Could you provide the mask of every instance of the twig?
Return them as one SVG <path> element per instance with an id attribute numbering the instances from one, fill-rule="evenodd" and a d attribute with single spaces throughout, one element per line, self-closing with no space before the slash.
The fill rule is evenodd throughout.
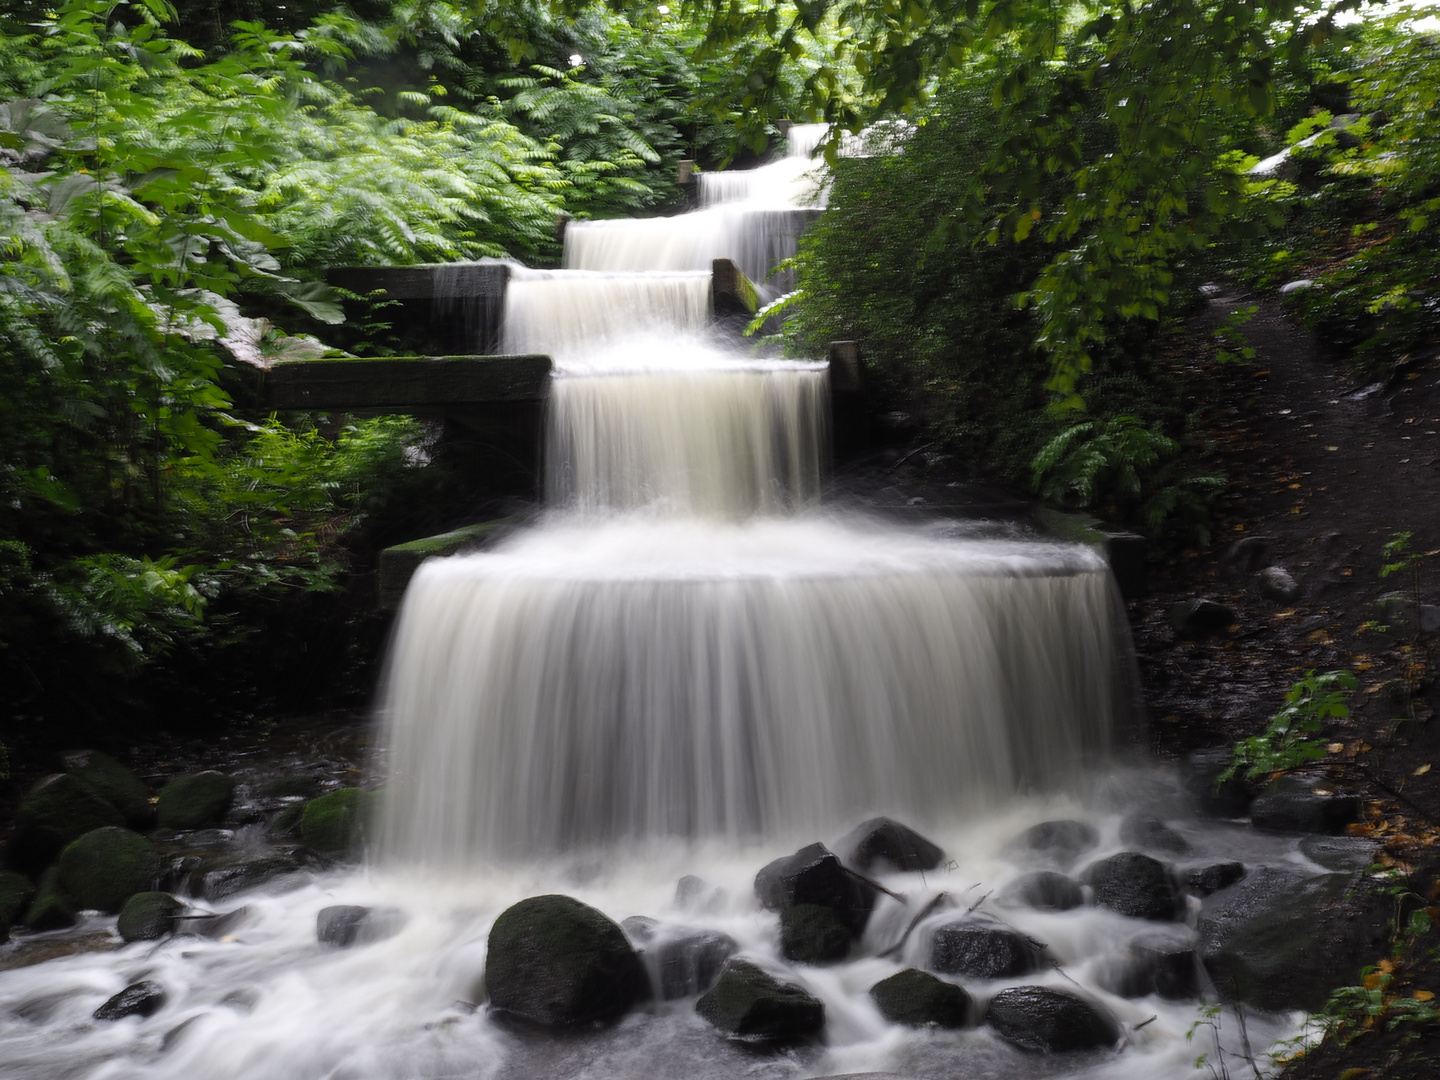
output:
<path id="1" fill-rule="evenodd" d="M 914 930 L 940 903 L 948 897 L 947 893 L 942 892 L 935 894 L 922 910 L 913 917 L 900 938 L 895 944 L 878 954 L 882 959 L 898 953 L 903 947 Z"/>
<path id="2" fill-rule="evenodd" d="M 1137 1031 L 1154 1022 L 1158 1019 L 1158 1014 L 1155 1014 L 1147 1019 L 1132 1027 L 1132 1031 Z"/>
<path id="3" fill-rule="evenodd" d="M 863 874 L 841 864 L 845 872 L 860 881 L 902 903 L 907 903 L 904 895 L 891 890 Z"/>
<path id="4" fill-rule="evenodd" d="M 987 892 L 978 899 L 971 907 L 966 910 L 964 914 L 968 915 L 974 912 L 988 897 L 991 893 Z"/>

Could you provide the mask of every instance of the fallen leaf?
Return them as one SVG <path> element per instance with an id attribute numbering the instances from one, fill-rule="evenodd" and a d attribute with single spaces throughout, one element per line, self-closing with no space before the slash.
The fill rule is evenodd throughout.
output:
<path id="1" fill-rule="evenodd" d="M 1382 958 L 1377 965 L 1378 970 L 1383 973 L 1388 974 L 1392 973 L 1395 968 L 1394 962 L 1388 958 Z"/>
<path id="2" fill-rule="evenodd" d="M 1414 771 L 1413 775 L 1418 777 L 1424 775 L 1430 771 L 1431 765 L 1427 763 L 1419 767 Z"/>
<path id="3" fill-rule="evenodd" d="M 1374 666 L 1371 662 L 1366 661 L 1357 663 L 1353 665 L 1353 670 L 1360 672 L 1371 670 Z"/>
<path id="4" fill-rule="evenodd" d="M 1324 448 L 1324 449 L 1331 452 L 1338 451 L 1340 447 L 1331 445 Z"/>
<path id="5" fill-rule="evenodd" d="M 1345 751 L 1345 744 L 1336 742 L 1327 744 L 1326 749 L 1329 754 L 1339 754 Z"/>
<path id="6" fill-rule="evenodd" d="M 1435 993 L 1425 990 L 1414 991 L 1412 995 L 1416 1000 L 1423 1002 L 1428 1002 L 1434 999 Z"/>

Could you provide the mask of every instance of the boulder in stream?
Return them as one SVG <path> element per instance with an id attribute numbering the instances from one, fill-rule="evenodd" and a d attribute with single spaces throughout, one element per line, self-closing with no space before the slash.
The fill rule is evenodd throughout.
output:
<path id="1" fill-rule="evenodd" d="M 83 750 L 64 755 L 64 763 L 68 774 L 76 778 L 120 812 L 127 826 L 138 831 L 146 831 L 154 826 L 155 811 L 150 798 L 150 790 L 134 772 L 117 760 L 99 751 Z"/>
<path id="2" fill-rule="evenodd" d="M 777 911 L 796 905 L 814 905 L 829 908 L 854 938 L 860 936 L 874 906 L 876 894 L 875 889 L 846 869 L 836 855 L 819 843 L 813 843 L 789 856 L 775 860 L 760 870 L 755 880 L 755 894 L 767 908 Z"/>
<path id="3" fill-rule="evenodd" d="M 959 1028 L 966 1025 L 971 1009 L 970 995 L 960 986 L 914 968 L 904 970 L 873 985 L 869 994 L 885 1018 L 894 1023 L 920 1027 L 932 1025 L 944 1028 Z"/>
<path id="4" fill-rule="evenodd" d="M 1239 882 L 1246 876 L 1247 870 L 1243 863 L 1236 861 L 1216 863 L 1190 869 L 1185 873 L 1184 884 L 1187 891 L 1198 897 L 1204 897 Z"/>
<path id="5" fill-rule="evenodd" d="M 65 846 L 86 833 L 105 826 L 124 826 L 124 816 L 117 809 L 80 780 L 68 774 L 54 774 L 40 779 L 25 797 L 15 815 L 15 829 L 6 846 L 6 861 L 12 868 L 34 876 L 51 863 Z"/>
<path id="6" fill-rule="evenodd" d="M 488 939 L 485 981 L 491 1008 L 503 1015 L 552 1029 L 613 1022 L 650 995 L 644 967 L 621 928 L 602 913 L 566 895 L 544 895 L 523 900 L 507 909 L 495 921 Z"/>
<path id="7" fill-rule="evenodd" d="M 170 934 L 173 930 L 175 916 L 184 910 L 185 905 L 169 893 L 156 891 L 144 891 L 132 895 L 121 909 L 117 923 L 117 931 L 125 942 L 141 940 L 155 940 Z"/>
<path id="8" fill-rule="evenodd" d="M 1164 921 L 1175 919 L 1180 912 L 1180 898 L 1173 876 L 1164 864 L 1144 854 L 1133 852 L 1123 852 L 1091 864 L 1085 871 L 1082 879 L 1092 887 L 1094 903 L 1130 917 Z"/>
<path id="9" fill-rule="evenodd" d="M 318 851 L 334 855 L 357 855 L 362 847 L 368 817 L 372 812 L 373 793 L 355 788 L 345 788 L 321 796 L 306 803 L 301 815 L 300 832 L 305 843 Z"/>
<path id="10" fill-rule="evenodd" d="M 1022 1049 L 1039 1052 L 1065 1052 L 1113 1047 L 1120 1039 L 1120 1029 L 1114 1018 L 1102 1006 L 1072 992 L 1040 986 L 1020 986 L 999 991 L 989 1002 L 986 1019 L 1001 1037 Z"/>
<path id="11" fill-rule="evenodd" d="M 1043 822 L 1029 828 L 1014 843 L 1018 848 L 1064 869 L 1072 865 L 1081 855 L 1097 846 L 1099 842 L 1099 834 L 1095 827 L 1087 823 L 1074 820 L 1062 819 Z"/>
<path id="12" fill-rule="evenodd" d="M 866 873 L 876 870 L 906 872 L 933 870 L 943 861 L 944 853 L 940 847 L 905 825 L 885 817 L 876 817 L 864 822 L 836 844 L 836 853 L 844 864 Z"/>
<path id="13" fill-rule="evenodd" d="M 1132 940 L 1122 956 L 1113 961 L 1101 981 L 1105 988 L 1123 997 L 1134 998 L 1155 994 L 1168 1000 L 1190 1000 L 1198 997 L 1201 989 L 1200 965 L 1194 941 L 1184 937 L 1157 933 L 1146 933 Z"/>
<path id="14" fill-rule="evenodd" d="M 999 899 L 1004 903 L 1014 906 L 1023 906 L 1041 910 L 1066 911 L 1080 906 L 1085 902 L 1080 884 L 1066 875 L 1055 871 L 1040 870 L 1024 874 L 1014 880 L 1003 890 Z"/>
<path id="15" fill-rule="evenodd" d="M 1043 947 L 1015 928 L 999 920 L 984 916 L 969 915 L 936 928 L 931 939 L 929 966 L 934 972 L 978 978 L 1009 978 L 1027 975 L 1044 967 Z"/>
<path id="16" fill-rule="evenodd" d="M 621 926 L 631 940 L 638 945 L 653 986 L 662 1000 L 673 1000 L 701 993 L 713 986 L 726 960 L 738 951 L 739 946 L 729 935 L 713 930 L 682 927 L 639 916 L 625 919 Z M 845 940 L 848 952 L 848 933 Z"/>
<path id="17" fill-rule="evenodd" d="M 1119 833 L 1122 842 L 1135 848 L 1180 855 L 1190 852 L 1190 845 L 1182 836 L 1159 819 L 1143 814 L 1131 814 L 1121 821 Z"/>
<path id="18" fill-rule="evenodd" d="M 707 1021 L 723 1032 L 735 1038 L 768 1043 L 785 1043 L 803 1040 L 818 1035 L 825 1025 L 824 1005 L 798 985 L 779 980 L 748 961 L 732 959 L 727 961 L 714 987 L 697 1001 L 696 1010 Z"/>
<path id="19" fill-rule="evenodd" d="M 832 908 L 814 904 L 793 904 L 780 909 L 781 952 L 788 960 L 809 964 L 829 964 L 845 960 L 850 953 L 852 938 L 851 932 Z"/>
<path id="20" fill-rule="evenodd" d="M 232 802 L 236 784 L 233 778 L 217 771 L 209 770 L 198 773 L 178 776 L 170 780 L 160 791 L 156 808 L 157 823 L 161 829 L 180 831 L 209 828 L 219 826 Z"/>
<path id="21" fill-rule="evenodd" d="M 24 919 L 24 925 L 33 931 L 40 932 L 66 928 L 76 924 L 78 916 L 77 904 L 64 891 L 60 884 L 58 867 L 52 866 L 43 873 Z"/>
<path id="22" fill-rule="evenodd" d="M 113 996 L 94 1011 L 93 1016 L 97 1020 L 114 1021 L 134 1015 L 148 1018 L 164 1006 L 168 996 L 160 984 L 147 979 L 130 985 Z"/>
<path id="23" fill-rule="evenodd" d="M 405 921 L 403 913 L 396 909 L 388 908 L 377 909 L 355 905 L 332 905 L 321 910 L 317 916 L 317 940 L 322 944 L 328 944 L 342 948 L 373 943 L 392 937 L 402 929 Z"/>
<path id="24" fill-rule="evenodd" d="M 93 830 L 68 845 L 58 859 L 59 882 L 64 891 L 82 908 L 96 909 L 110 913 L 117 913 L 133 894 L 153 889 L 160 866 L 159 854 L 147 839 L 126 829 L 112 826 Z"/>
<path id="25" fill-rule="evenodd" d="M 273 892 L 302 885 L 309 878 L 300 876 L 307 870 L 306 862 L 294 851 L 276 850 L 268 854 L 251 857 L 241 856 L 221 859 L 216 863 L 205 863 L 200 874 L 200 894 L 212 902 L 223 900 L 242 892 L 268 885 Z"/>

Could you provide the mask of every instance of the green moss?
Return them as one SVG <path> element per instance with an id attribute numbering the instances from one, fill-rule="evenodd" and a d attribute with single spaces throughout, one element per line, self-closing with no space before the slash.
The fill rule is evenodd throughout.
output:
<path id="1" fill-rule="evenodd" d="M 153 846 L 143 837 L 122 828 L 106 827 L 86 834 L 66 847 L 58 860 L 59 882 L 64 891 L 83 908 L 91 908 L 113 913 L 118 912 L 133 894 L 152 888 L 159 868 L 159 858 Z"/>
<path id="2" fill-rule="evenodd" d="M 119 914 L 117 929 L 121 937 L 127 942 L 142 940 L 154 940 L 165 936 L 171 932 L 174 916 L 184 909 L 185 905 L 167 892 L 145 891 L 132 895 L 125 903 Z"/>
<path id="3" fill-rule="evenodd" d="M 64 774 L 57 774 L 40 780 L 23 801 L 16 815 L 16 829 L 9 846 L 10 863 L 23 871 L 37 872 L 49 864 L 64 846 L 85 833 L 104 826 L 121 826 L 125 821 L 117 809 L 77 778 Z"/>
<path id="4" fill-rule="evenodd" d="M 970 1005 L 970 997 L 963 988 L 916 969 L 908 969 L 876 983 L 869 992 L 883 1016 L 893 1022 L 913 1026 L 935 1025 L 947 1028 L 964 1027 Z"/>
<path id="5" fill-rule="evenodd" d="M 41 877 L 35 897 L 24 920 L 25 926 L 34 931 L 41 932 L 66 928 L 74 925 L 77 920 L 77 904 L 66 895 L 60 884 L 58 867 L 51 866 Z"/>
<path id="6" fill-rule="evenodd" d="M 120 812 L 128 826 L 137 829 L 148 829 L 153 824 L 154 810 L 150 801 L 150 791 L 135 773 L 115 759 L 99 751 L 88 750 L 66 755 L 67 772 Z"/>
<path id="7" fill-rule="evenodd" d="M 186 830 L 215 827 L 220 824 L 232 801 L 235 782 L 232 778 L 215 770 L 173 778 L 160 792 L 157 808 L 158 825 L 163 829 Z"/>
<path id="8" fill-rule="evenodd" d="M 831 908 L 813 904 L 794 904 L 781 909 L 781 942 L 783 955 L 790 960 L 811 964 L 824 964 L 842 961 L 849 955 L 851 944 L 851 933 Z"/>
<path id="9" fill-rule="evenodd" d="M 333 854 L 358 854 L 362 846 L 365 827 L 372 810 L 374 794 L 353 787 L 333 792 L 306 803 L 301 819 L 300 832 L 305 844 L 318 851 Z"/>

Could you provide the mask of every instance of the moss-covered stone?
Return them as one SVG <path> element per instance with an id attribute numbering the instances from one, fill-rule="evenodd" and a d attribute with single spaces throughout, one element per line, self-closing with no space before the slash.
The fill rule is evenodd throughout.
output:
<path id="1" fill-rule="evenodd" d="M 831 908 L 813 904 L 795 904 L 781 910 L 781 943 L 783 956 L 793 961 L 810 964 L 827 964 L 842 961 L 849 955 L 851 944 L 850 931 Z"/>
<path id="2" fill-rule="evenodd" d="M 363 846 L 364 832 L 373 808 L 374 794 L 360 789 L 347 788 L 324 795 L 305 804 L 301 819 L 300 834 L 305 844 L 318 851 L 336 855 L 358 854 Z"/>
<path id="3" fill-rule="evenodd" d="M 67 773 L 77 779 L 120 812 L 127 827 L 141 831 L 152 828 L 154 820 L 154 809 L 150 799 L 150 791 L 135 773 L 117 760 L 99 751 L 87 750 L 65 755 Z"/>
<path id="4" fill-rule="evenodd" d="M 165 936 L 172 931 L 174 916 L 184 910 L 185 905 L 167 892 L 146 891 L 134 894 L 125 903 L 119 914 L 117 929 L 121 937 L 127 942 L 142 940 L 154 940 Z"/>
<path id="5" fill-rule="evenodd" d="M 890 1021 L 911 1026 L 935 1025 L 946 1028 L 959 1028 L 965 1025 L 970 1009 L 970 997 L 964 988 L 913 968 L 898 973 L 873 985 L 869 993 L 883 1015 Z"/>
<path id="6" fill-rule="evenodd" d="M 157 818 L 160 829 L 187 830 L 215 827 L 220 824 L 232 801 L 235 785 L 234 779 L 215 770 L 175 777 L 160 792 L 157 807 Z"/>
<path id="7" fill-rule="evenodd" d="M 501 1012 L 548 1028 L 614 1022 L 650 994 L 644 967 L 619 926 L 597 910 L 567 896 L 549 895 L 524 899 L 501 914 L 492 928 L 488 940 L 485 981 L 491 1007 Z"/>
<path id="8" fill-rule="evenodd" d="M 726 1034 L 742 1039 L 775 1043 L 784 1043 L 814 1037 L 823 1029 L 825 1020 L 824 1005 L 799 986 L 778 980 L 753 964 L 743 960 L 731 959 L 725 965 L 715 986 L 697 1001 L 696 1010 L 703 1018 Z"/>
<path id="9" fill-rule="evenodd" d="M 124 825 L 123 814 L 80 780 L 67 774 L 55 774 L 41 779 L 26 796 L 16 814 L 15 831 L 7 847 L 7 862 L 16 869 L 32 875 L 37 874 L 53 861 L 63 847 L 88 832 L 100 827 Z"/>
<path id="10" fill-rule="evenodd" d="M 18 924 L 27 907 L 31 902 L 35 893 L 35 887 L 26 876 L 12 871 L 0 871 L 0 943 L 6 942 L 11 927 Z"/>
<path id="11" fill-rule="evenodd" d="M 90 908 L 112 913 L 118 912 L 133 894 L 152 889 L 159 869 L 159 858 L 153 846 L 144 837 L 123 828 L 105 827 L 86 834 L 66 847 L 57 863 L 61 888 L 82 908 Z"/>
<path id="12" fill-rule="evenodd" d="M 299 837 L 305 807 L 304 803 L 297 802 L 287 806 L 279 812 L 266 828 L 266 836 L 272 839 L 294 839 Z"/>
<path id="13" fill-rule="evenodd" d="M 60 885 L 58 867 L 51 866 L 42 876 L 38 884 L 35 897 L 24 919 L 24 923 L 29 929 L 39 932 L 61 929 L 73 926 L 77 920 L 77 907 L 74 901 L 66 895 Z"/>

